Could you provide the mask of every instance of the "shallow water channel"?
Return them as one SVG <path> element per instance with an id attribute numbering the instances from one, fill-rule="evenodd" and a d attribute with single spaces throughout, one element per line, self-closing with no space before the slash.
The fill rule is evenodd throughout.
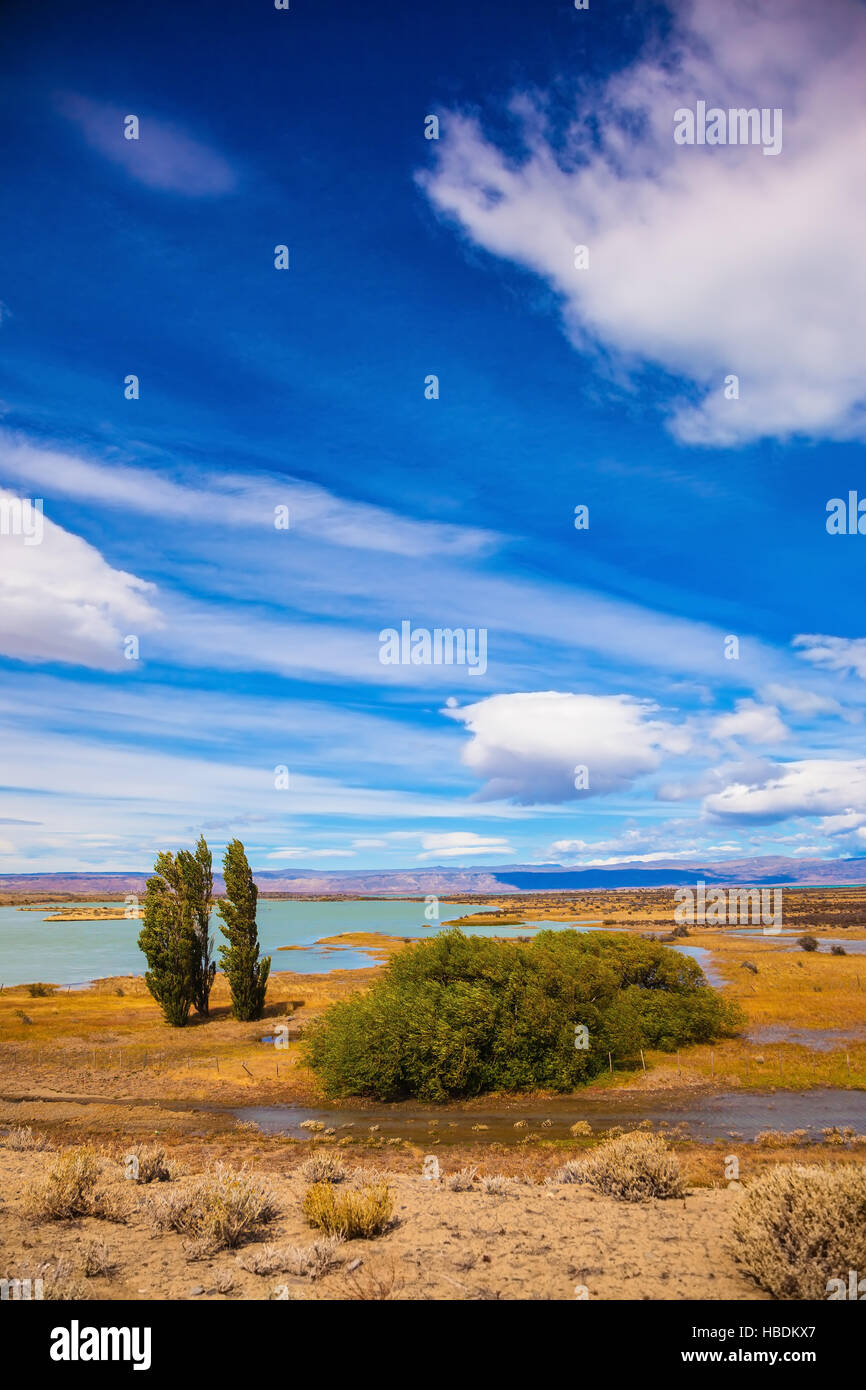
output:
<path id="1" fill-rule="evenodd" d="M 714 1140 L 735 1134 L 749 1141 L 762 1130 L 809 1130 L 817 1139 L 823 1127 L 850 1127 L 866 1133 L 866 1091 L 824 1088 L 801 1092 L 733 1092 L 653 1097 L 622 1093 L 618 1096 L 557 1098 L 537 1101 L 518 1099 L 496 1110 L 472 1109 L 461 1110 L 379 1105 L 368 1109 L 309 1108 L 296 1105 L 252 1106 L 230 1111 L 239 1120 L 255 1122 L 265 1133 L 284 1133 L 300 1139 L 310 1137 L 310 1131 L 301 1127 L 302 1121 L 314 1121 L 336 1130 L 336 1138 L 356 1132 L 366 1136 L 374 1126 L 379 1137 L 424 1141 L 517 1143 L 529 1133 L 563 1139 L 576 1121 L 587 1120 L 594 1130 L 604 1131 L 614 1126 L 631 1127 L 642 1120 L 652 1120 L 657 1127 L 686 1125 L 688 1138 Z"/>

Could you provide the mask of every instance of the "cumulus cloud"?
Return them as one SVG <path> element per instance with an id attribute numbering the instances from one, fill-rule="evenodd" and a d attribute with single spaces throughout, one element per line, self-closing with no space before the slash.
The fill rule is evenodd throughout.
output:
<path id="1" fill-rule="evenodd" d="M 705 799 L 703 806 L 708 813 L 723 819 L 769 823 L 791 817 L 820 815 L 832 817 L 853 812 L 866 812 L 866 760 L 812 759 L 778 765 L 761 781 L 737 781 Z"/>
<path id="2" fill-rule="evenodd" d="M 780 717 L 777 709 L 773 706 L 762 705 L 751 699 L 737 700 L 734 712 L 720 716 L 711 726 L 711 731 L 715 737 L 722 739 L 741 740 L 756 744 L 775 744 L 789 737 L 789 731 Z"/>
<path id="3" fill-rule="evenodd" d="M 472 737 L 461 753 L 464 764 L 485 781 L 479 799 L 511 798 L 519 803 L 556 802 L 627 789 L 638 776 L 654 771 L 666 753 L 684 753 L 690 744 L 688 734 L 656 717 L 657 705 L 625 695 L 599 695 L 546 691 L 496 695 L 460 708 L 446 709 L 445 714 L 463 724 Z M 575 767 L 588 768 L 588 787 L 575 789 Z"/>
<path id="4" fill-rule="evenodd" d="M 64 93 L 58 99 L 58 106 L 63 115 L 80 129 L 89 145 L 111 161 L 123 167 L 130 176 L 148 187 L 192 197 L 218 196 L 233 192 L 237 182 L 235 171 L 222 156 L 175 125 L 144 114 L 133 112 L 74 93 Z M 139 139 L 125 139 L 124 118 L 130 114 L 139 114 Z"/>
<path id="5" fill-rule="evenodd" d="M 122 641 L 128 634 L 139 636 L 162 625 L 160 616 L 148 597 L 156 591 L 154 585 L 109 565 L 98 551 L 82 539 L 45 518 L 41 522 L 41 540 L 35 543 L 35 535 L 14 534 L 7 522 L 0 538 L 0 650 L 4 655 L 28 662 L 58 662 L 107 670 L 126 668 Z M 0 490 L 0 509 L 4 517 L 15 517 L 14 505 L 29 502 L 4 489 Z"/>
<path id="6" fill-rule="evenodd" d="M 727 446 L 765 436 L 862 437 L 866 429 L 866 339 L 859 328 L 866 313 L 866 268 L 859 230 L 866 215 L 866 89 L 862 81 L 866 10 L 851 0 L 730 0 L 676 0 L 673 30 L 663 47 L 652 42 L 630 67 L 610 77 L 602 88 L 581 87 L 573 101 L 574 118 L 563 132 L 544 96 L 519 93 L 511 103 L 519 138 L 509 148 L 486 137 L 477 119 L 445 112 L 433 167 L 417 176 L 436 211 L 456 222 L 471 242 L 544 278 L 559 297 L 564 330 L 577 348 L 599 347 L 621 366 L 658 365 L 687 385 L 671 406 L 671 429 L 685 443 Z M 760 146 L 686 146 L 673 143 L 674 112 L 700 100 L 710 107 L 783 109 L 783 149 L 776 157 L 765 157 Z M 731 372 L 740 378 L 739 400 L 726 399 L 723 380 Z M 589 247 L 589 269 L 575 269 L 574 246 Z"/>

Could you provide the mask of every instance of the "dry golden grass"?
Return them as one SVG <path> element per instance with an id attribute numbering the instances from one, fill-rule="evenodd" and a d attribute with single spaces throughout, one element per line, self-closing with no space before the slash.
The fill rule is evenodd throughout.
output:
<path id="1" fill-rule="evenodd" d="M 17 1126 L 11 1128 L 6 1134 L 0 1137 L 0 1144 L 13 1151 L 41 1151 L 49 1147 L 49 1140 L 45 1134 L 33 1131 L 30 1126 Z"/>
<path id="2" fill-rule="evenodd" d="M 336 1191 L 331 1184 L 319 1182 L 311 1185 L 304 1196 L 302 1211 L 309 1224 L 331 1236 L 340 1236 L 344 1239 L 371 1239 L 383 1233 L 391 1224 L 393 1213 L 393 1198 L 389 1188 L 384 1182 Z"/>

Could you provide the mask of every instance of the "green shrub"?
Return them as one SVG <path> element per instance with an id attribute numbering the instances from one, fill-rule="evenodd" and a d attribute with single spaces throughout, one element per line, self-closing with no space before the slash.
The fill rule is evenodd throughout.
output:
<path id="1" fill-rule="evenodd" d="M 364 1095 L 387 1101 L 410 1096 L 433 1102 L 495 1090 L 572 1090 L 608 1067 L 608 1051 L 620 1058 L 637 1057 L 640 1047 L 673 1050 L 688 1043 L 707 1042 L 732 1031 L 740 1021 L 740 1011 L 709 987 L 695 960 L 635 935 L 583 934 L 571 931 L 542 931 L 527 945 L 466 936 L 456 927 L 393 958 L 383 977 L 367 992 L 334 1005 L 311 1026 L 304 1041 L 307 1056 L 329 1096 Z M 575 1047 L 575 1026 L 588 1030 L 588 1048 Z"/>
<path id="2" fill-rule="evenodd" d="M 815 937 L 809 934 L 805 934 L 797 939 L 797 943 L 805 952 L 814 952 L 818 950 L 819 943 Z"/>
<path id="3" fill-rule="evenodd" d="M 847 1289 L 849 1270 L 866 1271 L 866 1166 L 859 1164 L 817 1166 L 780 1165 L 763 1174 L 747 1186 L 733 1219 L 733 1255 L 750 1277 L 776 1299 L 827 1299 L 832 1291 L 829 1280 L 841 1280 Z"/>

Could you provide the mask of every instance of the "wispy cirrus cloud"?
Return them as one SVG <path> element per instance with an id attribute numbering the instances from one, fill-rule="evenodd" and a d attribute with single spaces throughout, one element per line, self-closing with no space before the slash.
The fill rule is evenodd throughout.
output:
<path id="1" fill-rule="evenodd" d="M 287 507 L 290 530 L 327 544 L 411 556 L 471 556 L 493 549 L 501 538 L 482 528 L 414 519 L 369 503 L 339 497 L 322 486 L 295 478 L 252 470 L 241 475 L 209 473 L 174 477 L 136 465 L 98 462 L 60 447 L 45 446 L 9 431 L 0 431 L 0 471 L 61 495 L 159 518 L 237 529 L 274 530 L 276 507 Z"/>
<path id="2" fill-rule="evenodd" d="M 500 857 L 513 852 L 511 845 L 504 838 L 484 836 L 468 831 L 428 833 L 422 837 L 422 850 L 417 856 L 418 861 L 427 861 L 441 859 L 472 859 L 479 856 L 493 856 Z"/>
<path id="3" fill-rule="evenodd" d="M 150 188 L 189 197 L 215 197 L 232 193 L 238 185 L 238 174 L 223 156 L 176 125 L 137 111 L 131 111 L 72 92 L 58 94 L 57 106 L 61 113 L 80 130 L 91 147 L 122 168 L 134 179 Z M 126 139 L 124 133 L 124 118 L 132 113 L 139 116 L 139 139 Z"/>

